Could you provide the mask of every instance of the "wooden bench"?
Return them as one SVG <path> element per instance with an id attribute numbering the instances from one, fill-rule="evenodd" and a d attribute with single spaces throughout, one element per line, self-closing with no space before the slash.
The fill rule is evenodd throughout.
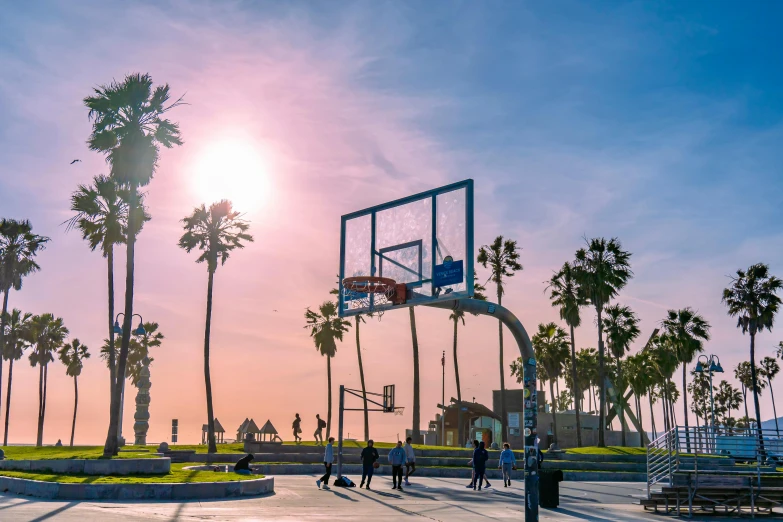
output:
<path id="1" fill-rule="evenodd" d="M 749 476 L 745 476 L 718 474 L 713 475 L 707 474 L 688 475 L 688 516 L 692 518 L 694 504 L 702 508 L 702 509 L 712 507 L 713 511 L 722 506 L 727 515 L 730 511 L 742 515 L 743 500 L 750 500 L 751 518 L 755 516 L 755 504 L 753 478 Z"/>

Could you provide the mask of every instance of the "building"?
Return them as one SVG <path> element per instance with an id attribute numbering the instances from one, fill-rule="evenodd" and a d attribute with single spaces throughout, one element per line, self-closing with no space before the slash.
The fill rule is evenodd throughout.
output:
<path id="1" fill-rule="evenodd" d="M 430 432 L 435 431 L 438 443 L 445 446 L 464 447 L 468 440 L 483 440 L 489 448 L 494 441 L 501 445 L 502 441 L 498 440 L 501 429 L 500 416 L 485 406 L 479 403 L 464 401 L 460 402 L 451 397 L 451 403 L 444 408 L 445 431 L 445 438 L 441 432 L 441 415 L 437 414 L 436 419 L 430 422 Z M 459 441 L 460 423 L 462 426 L 463 440 Z M 437 404 L 438 409 L 441 409 L 441 405 Z"/>
<path id="2" fill-rule="evenodd" d="M 224 435 L 225 431 L 217 418 L 214 418 L 214 427 L 216 443 L 224 443 Z M 202 427 L 202 437 L 201 444 L 207 444 L 208 432 L 208 425 L 204 424 Z"/>
<path id="3" fill-rule="evenodd" d="M 240 426 L 237 431 L 237 435 L 236 439 L 238 442 L 243 441 L 247 439 L 255 440 L 259 440 L 260 431 L 253 419 L 246 418 Z"/>

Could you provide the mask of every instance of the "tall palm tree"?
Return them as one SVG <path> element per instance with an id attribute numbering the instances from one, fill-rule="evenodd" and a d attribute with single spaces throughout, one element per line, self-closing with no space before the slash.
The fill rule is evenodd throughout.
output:
<path id="1" fill-rule="evenodd" d="M 651 376 L 653 373 L 650 362 L 649 354 L 644 350 L 626 358 L 624 366 L 624 370 L 627 382 L 633 392 L 636 414 L 640 426 L 643 431 L 643 420 L 641 408 L 641 400 L 653 384 Z M 644 438 L 640 432 L 640 446 L 644 448 Z"/>
<path id="2" fill-rule="evenodd" d="M 490 276 L 488 280 L 494 282 L 496 286 L 498 305 L 502 305 L 502 297 L 505 292 L 504 284 L 506 279 L 513 276 L 518 271 L 523 270 L 523 266 L 519 263 L 520 254 L 517 242 L 497 236 L 491 245 L 485 245 L 480 248 L 477 260 L 484 268 L 489 268 Z M 503 322 L 499 320 L 498 325 L 499 347 L 500 391 L 501 425 L 503 437 L 507 437 L 507 417 L 505 401 L 505 374 L 503 344 Z"/>
<path id="3" fill-rule="evenodd" d="M 94 251 L 100 247 L 102 255 L 107 259 L 108 271 L 108 327 L 110 344 L 114 344 L 114 250 L 114 246 L 126 243 L 128 220 L 128 206 L 126 202 L 129 198 L 127 190 L 120 187 L 116 179 L 110 176 L 100 175 L 94 177 L 92 185 L 79 185 L 71 196 L 71 210 L 76 214 L 66 222 L 68 231 L 75 227 L 81 231 L 83 239 L 88 241 L 90 249 Z M 110 393 L 113 392 L 116 380 L 116 362 L 112 351 L 109 362 L 110 378 Z M 144 224 L 150 217 L 141 204 L 136 210 L 139 214 L 136 220 L 137 226 L 136 235 Z"/>
<path id="4" fill-rule="evenodd" d="M 64 326 L 62 318 L 56 318 L 50 313 L 35 316 L 31 319 L 30 330 L 30 342 L 33 348 L 29 358 L 31 365 L 39 367 L 39 396 L 38 425 L 36 445 L 42 447 L 47 392 L 48 364 L 54 360 L 53 353 L 59 350 L 68 334 L 68 329 Z"/>
<path id="5" fill-rule="evenodd" d="M 45 246 L 50 238 L 32 233 L 32 224 L 26 220 L 3 219 L 0 221 L 0 290 L 3 294 L 2 310 L 0 312 L 0 354 L 5 352 L 5 322 L 8 310 L 9 295 L 12 288 L 18 292 L 22 287 L 23 278 L 41 269 L 34 259 Z M 0 399 L 2 392 L 2 359 L 0 359 Z"/>
<path id="6" fill-rule="evenodd" d="M 710 325 L 705 319 L 690 307 L 678 310 L 668 310 L 667 317 L 661 322 L 663 330 L 667 335 L 676 353 L 678 361 L 682 364 L 682 390 L 687 390 L 687 366 L 691 364 L 698 353 L 702 353 L 704 342 L 710 339 Z M 684 422 L 686 430 L 686 439 L 687 451 L 690 451 L 689 423 L 687 401 L 687 393 L 683 393 L 683 404 Z"/>
<path id="7" fill-rule="evenodd" d="M 779 437 L 780 433 L 779 430 L 778 417 L 776 412 L 776 408 L 773 389 L 771 385 L 771 382 L 780 371 L 780 367 L 775 358 L 767 356 L 760 362 L 761 372 L 766 379 L 770 389 L 771 398 L 772 398 L 773 412 L 775 419 L 776 433 Z"/>
<path id="8" fill-rule="evenodd" d="M 616 304 L 609 306 L 605 309 L 606 317 L 603 324 L 611 354 L 616 360 L 616 366 L 617 378 L 616 389 L 618 396 L 618 400 L 622 401 L 623 397 L 623 380 L 621 359 L 630 348 L 630 344 L 640 335 L 639 320 L 635 313 L 628 307 Z M 621 430 L 621 445 L 626 446 L 626 425 L 624 408 L 620 404 L 619 411 Z"/>
<path id="9" fill-rule="evenodd" d="M 728 381 L 722 380 L 719 385 L 717 390 L 714 396 L 715 400 L 719 405 L 721 410 L 725 410 L 724 417 L 722 424 L 727 428 L 731 428 L 731 421 L 733 421 L 731 414 L 731 410 L 737 410 L 742 402 L 743 397 L 740 391 L 732 386 Z"/>
<path id="10" fill-rule="evenodd" d="M 83 366 L 83 360 L 90 357 L 87 346 L 80 343 L 79 339 L 75 339 L 68 343 L 64 344 L 59 352 L 59 359 L 66 367 L 66 374 L 74 378 L 74 411 L 72 423 L 72 430 L 70 440 L 70 447 L 73 447 L 78 403 L 78 377 L 81 373 Z"/>
<path id="11" fill-rule="evenodd" d="M 449 319 L 454 322 L 453 347 L 453 355 L 457 397 L 458 402 L 462 402 L 458 357 L 458 327 L 460 320 L 465 326 L 465 312 L 461 310 L 455 310 L 449 315 Z M 485 292 L 486 288 L 477 282 L 477 277 L 474 273 L 474 292 L 473 299 L 485 301 L 486 297 Z M 463 443 L 464 432 L 462 424 L 462 410 L 460 406 L 458 409 L 458 445 Z"/>
<path id="12" fill-rule="evenodd" d="M 664 416 L 664 430 L 668 432 L 672 428 L 673 408 L 671 400 L 674 396 L 672 390 L 677 391 L 675 386 L 671 382 L 671 378 L 679 363 L 676 352 L 668 335 L 664 333 L 657 336 L 651 339 L 646 350 L 644 350 L 649 352 L 650 360 L 652 366 L 655 370 L 655 377 L 653 386 L 657 393 L 657 397 L 661 399 Z"/>
<path id="13" fill-rule="evenodd" d="M 747 270 L 738 270 L 729 288 L 724 289 L 722 301 L 727 305 L 729 316 L 738 318 L 737 326 L 744 333 L 750 333 L 750 366 L 752 382 L 757 382 L 757 371 L 755 359 L 755 338 L 757 333 L 765 329 L 771 330 L 774 323 L 774 318 L 780 307 L 781 299 L 776 294 L 783 286 L 783 281 L 769 273 L 769 267 L 765 264 L 759 263 L 750 266 Z M 764 452 L 760 410 L 757 387 L 753 387 L 754 406 L 761 452 Z"/>
<path id="14" fill-rule="evenodd" d="M 310 334 L 314 341 L 316 348 L 322 356 L 326 356 L 327 362 L 328 400 L 327 425 L 327 440 L 330 436 L 332 412 L 332 393 L 331 360 L 336 354 L 336 341 L 342 342 L 344 334 L 352 324 L 340 318 L 338 314 L 337 305 L 331 301 L 326 301 L 319 306 L 318 311 L 313 311 L 308 307 L 305 313 L 306 324 L 305 328 L 310 330 Z"/>
<path id="15" fill-rule="evenodd" d="M 214 431 L 214 420 L 210 371 L 210 339 L 214 275 L 219 263 L 224 266 L 232 250 L 244 248 L 243 242 L 253 242 L 253 237 L 248 233 L 249 223 L 241 218 L 241 214 L 233 210 L 231 202 L 225 199 L 212 204 L 208 210 L 204 204 L 194 209 L 193 213 L 182 220 L 185 232 L 179 240 L 179 246 L 189 253 L 197 247 L 202 253 L 197 259 L 196 263 L 207 262 L 208 278 L 204 352 L 204 373 L 207 403 L 208 437 L 209 453 L 217 453 Z"/>
<path id="16" fill-rule="evenodd" d="M 761 378 L 760 372 L 756 372 L 755 386 L 753 385 L 754 381 L 751 372 L 751 367 L 750 362 L 745 361 L 738 364 L 734 372 L 735 378 L 740 382 L 743 399 L 745 413 L 745 417 L 749 419 L 749 414 L 747 404 L 747 394 L 748 390 L 755 389 L 760 396 L 766 384 Z"/>
<path id="17" fill-rule="evenodd" d="M 32 314 L 28 313 L 23 313 L 18 309 L 14 309 L 10 314 L 6 313 L 5 322 L 5 348 L 2 355 L 9 363 L 6 405 L 4 439 L 3 446 L 8 446 L 8 432 L 10 413 L 13 367 L 14 361 L 21 359 L 25 351 L 29 346 L 29 336 Z"/>
<path id="18" fill-rule="evenodd" d="M 111 175 L 125 192 L 128 209 L 126 263 L 126 280 L 122 342 L 115 374 L 124 376 L 130 340 L 133 311 L 135 245 L 142 202 L 139 189 L 149 184 L 156 170 L 160 146 L 171 148 L 182 144 L 178 125 L 165 118 L 168 112 L 182 103 L 181 98 L 171 104 L 168 84 L 154 87 L 150 75 L 137 73 L 126 76 L 122 82 L 114 82 L 94 88 L 93 95 L 85 98 L 84 103 L 89 110 L 89 117 L 93 124 L 92 131 L 87 143 L 90 149 L 104 154 L 111 168 Z M 117 454 L 120 419 L 120 401 L 123 379 L 116 379 L 115 389 L 111 396 L 111 413 L 104 454 L 113 456 Z"/>
<path id="19" fill-rule="evenodd" d="M 569 358 L 569 338 L 564 329 L 553 323 L 539 324 L 538 331 L 531 340 L 535 353 L 537 364 L 543 367 L 548 379 L 551 399 L 554 431 L 554 443 L 558 440 L 557 418 L 555 404 L 554 384 L 562 374 L 564 363 Z"/>
<path id="20" fill-rule="evenodd" d="M 555 273 L 549 281 L 548 286 L 553 307 L 558 307 L 560 318 L 566 322 L 570 329 L 571 351 L 571 382 L 575 385 L 573 392 L 574 398 L 581 397 L 581 391 L 578 387 L 579 381 L 577 374 L 577 361 L 575 344 L 574 329 L 581 325 L 580 308 L 589 304 L 580 287 L 575 275 L 573 266 L 566 261 L 559 271 Z M 580 414 L 578 400 L 574 400 L 574 404 L 577 435 L 577 446 L 582 447 Z"/>
<path id="21" fill-rule="evenodd" d="M 597 316 L 598 338 L 599 386 L 600 405 L 599 410 L 599 447 L 605 447 L 606 411 L 605 376 L 605 349 L 603 339 L 603 331 L 602 316 L 604 309 L 633 276 L 630 266 L 631 253 L 623 250 L 620 241 L 616 238 L 609 239 L 601 238 L 594 238 L 587 241 L 587 245 L 576 252 L 574 265 L 576 278 L 584 295 L 595 308 Z"/>

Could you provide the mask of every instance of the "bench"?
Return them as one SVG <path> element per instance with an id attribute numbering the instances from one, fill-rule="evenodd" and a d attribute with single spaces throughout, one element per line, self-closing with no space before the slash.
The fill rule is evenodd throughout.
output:
<path id="1" fill-rule="evenodd" d="M 755 505 L 753 481 L 751 476 L 695 474 L 697 475 L 688 475 L 688 516 L 692 517 L 694 503 L 703 509 L 709 507 L 714 509 L 722 506 L 727 514 L 731 511 L 735 511 L 738 515 L 742 514 L 742 501 L 749 497 L 752 518 L 755 514 Z"/>

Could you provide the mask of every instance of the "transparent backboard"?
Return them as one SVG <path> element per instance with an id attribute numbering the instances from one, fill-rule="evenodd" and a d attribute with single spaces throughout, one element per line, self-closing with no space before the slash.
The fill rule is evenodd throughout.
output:
<path id="1" fill-rule="evenodd" d="M 412 306 L 440 300 L 450 300 L 473 296 L 473 179 L 463 181 L 342 216 L 341 233 L 340 282 L 348 277 L 371 276 L 390 278 L 399 283 L 405 283 L 407 300 L 404 304 L 396 305 L 386 300 L 348 291 L 340 285 L 339 308 L 341 316 L 387 310 L 396 306 Z"/>

